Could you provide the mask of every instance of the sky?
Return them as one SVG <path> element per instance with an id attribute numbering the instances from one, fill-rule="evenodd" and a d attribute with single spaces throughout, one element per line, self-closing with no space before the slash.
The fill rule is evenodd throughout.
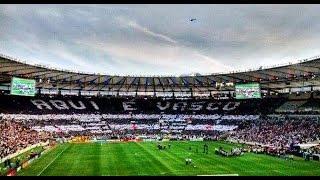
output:
<path id="1" fill-rule="evenodd" d="M 287 5 L 236 5 L 178 4 L 144 5 L 138 4 L 124 5 L 49 5 L 45 4 L 37 5 L 8 5 L 0 4 L 0 53 L 23 60 L 30 64 L 39 64 L 51 67 L 68 70 L 111 75 L 132 75 L 153 76 L 180 75 L 221 73 L 237 70 L 246 70 L 263 66 L 282 64 L 320 55 L 320 5 Z M 196 21 L 189 21 L 195 17 Z"/>

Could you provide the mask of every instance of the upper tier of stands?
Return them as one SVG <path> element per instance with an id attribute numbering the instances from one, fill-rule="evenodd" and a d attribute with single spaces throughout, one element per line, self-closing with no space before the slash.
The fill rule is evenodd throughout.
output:
<path id="1" fill-rule="evenodd" d="M 178 99 L 145 98 L 108 97 L 84 97 L 72 96 L 68 97 L 64 96 L 58 96 L 52 97 L 48 96 L 38 97 L 23 97 L 2 95 L 0 98 L 0 113 L 7 114 L 92 114 L 175 114 L 218 114 L 222 115 L 226 114 L 243 115 L 261 115 L 286 113 L 295 114 L 317 114 L 320 110 L 320 99 L 315 96 L 312 98 L 305 99 L 291 98 L 267 98 L 259 99 L 237 100 L 225 100 L 203 99 L 188 99 L 184 100 Z"/>

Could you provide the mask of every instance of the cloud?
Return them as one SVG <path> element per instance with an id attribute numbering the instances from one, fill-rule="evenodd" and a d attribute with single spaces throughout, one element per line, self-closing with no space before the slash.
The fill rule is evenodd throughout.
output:
<path id="1" fill-rule="evenodd" d="M 60 58 L 66 61 L 70 61 L 72 63 L 77 66 L 81 66 L 79 67 L 84 68 L 89 67 L 93 64 L 90 64 L 90 62 L 82 57 L 82 56 L 77 55 L 66 48 L 58 46 L 52 49 L 50 49 L 50 53 L 56 55 L 58 59 L 59 58 Z"/>
<path id="2" fill-rule="evenodd" d="M 47 64 L 60 68 L 85 71 L 98 72 L 107 74 L 174 75 L 196 73 L 204 74 L 237 70 L 243 70 L 256 67 L 288 62 L 298 59 L 302 59 L 318 55 L 320 51 L 318 43 L 320 39 L 320 5 L 176 5 L 39 5 L 0 5 L 0 52 L 32 62 Z M 192 11 L 192 18 L 197 18 L 197 22 L 189 22 Z"/>
<path id="3" fill-rule="evenodd" d="M 158 33 L 156 33 L 152 31 L 147 28 L 140 25 L 136 22 L 135 21 L 126 19 L 122 17 L 117 17 L 117 18 L 121 24 L 125 25 L 141 32 L 147 35 L 158 38 L 162 40 L 164 40 L 168 42 L 176 44 L 177 42 L 177 41 L 165 35 Z"/>
<path id="4" fill-rule="evenodd" d="M 84 38 L 76 42 L 80 45 L 85 46 L 93 51 L 105 53 L 112 57 L 112 61 L 117 63 L 117 66 L 120 66 L 122 70 L 129 72 L 135 71 L 140 75 L 175 75 L 188 74 L 192 72 L 208 73 L 227 70 L 230 72 L 231 68 L 208 56 L 202 54 L 196 50 L 187 47 L 176 45 L 153 44 L 149 42 L 124 42 L 116 41 L 106 42 Z M 142 69 L 144 72 L 140 73 Z"/>

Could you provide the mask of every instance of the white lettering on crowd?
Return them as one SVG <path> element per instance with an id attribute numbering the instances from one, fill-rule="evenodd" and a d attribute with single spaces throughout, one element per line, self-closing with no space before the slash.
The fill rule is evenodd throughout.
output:
<path id="1" fill-rule="evenodd" d="M 217 105 L 217 103 L 210 103 L 208 104 L 206 109 L 209 111 L 215 111 L 219 109 L 219 107 L 215 105 Z"/>
<path id="2" fill-rule="evenodd" d="M 223 108 L 224 111 L 231 111 L 237 108 L 240 104 L 240 102 L 233 102 L 235 103 L 230 102 L 226 104 Z M 229 107 L 229 106 L 233 104 L 233 106 Z"/>
<path id="3" fill-rule="evenodd" d="M 206 107 L 204 106 L 205 102 L 203 101 L 199 101 L 201 102 L 191 102 L 189 110 L 194 111 L 199 111 L 203 109 L 205 107 L 206 110 L 211 111 L 218 111 L 220 106 L 223 106 L 222 110 L 225 111 L 230 111 L 234 110 L 240 106 L 240 102 L 229 102 L 225 105 L 224 106 L 219 102 L 214 102 L 208 103 Z M 68 100 L 67 103 L 61 100 L 50 100 L 49 102 L 56 108 L 60 110 L 63 110 L 73 108 L 73 109 L 82 110 L 87 108 L 85 104 L 82 101 L 74 102 L 72 100 Z M 32 104 L 34 104 L 39 110 L 46 109 L 52 110 L 52 106 L 48 103 L 43 100 L 35 99 L 37 100 L 31 100 Z M 188 103 L 186 102 L 175 102 L 172 108 L 173 111 L 183 111 L 187 110 Z M 129 102 L 122 102 L 123 108 L 126 111 L 132 111 L 137 110 L 136 103 L 137 102 L 131 101 Z M 162 111 L 167 110 L 170 108 L 171 103 L 167 101 L 163 102 L 157 102 L 156 107 L 160 110 Z M 95 110 L 100 110 L 99 106 L 93 101 L 89 101 Z M 70 107 L 68 105 L 69 103 Z"/>
<path id="4" fill-rule="evenodd" d="M 192 105 L 191 106 L 190 110 L 195 111 L 197 111 L 202 110 L 203 106 L 203 104 L 206 102 L 194 102 L 190 104 Z"/>
<path id="5" fill-rule="evenodd" d="M 132 106 L 135 105 L 135 102 L 123 102 L 122 105 L 123 103 L 123 107 L 125 111 L 132 111 L 136 110 L 136 108 Z"/>
<path id="6" fill-rule="evenodd" d="M 80 106 L 76 106 L 70 99 L 68 102 L 72 108 L 73 107 L 75 109 L 81 110 L 82 109 L 86 109 L 86 107 L 83 103 L 82 101 L 78 101 L 78 102 Z"/>
<path id="7" fill-rule="evenodd" d="M 61 100 L 50 100 L 49 102 L 55 107 L 60 110 L 69 109 L 69 108 L 65 102 Z"/>
<path id="8" fill-rule="evenodd" d="M 51 106 L 44 101 L 42 100 L 31 100 L 31 101 L 38 109 L 42 110 L 43 108 L 47 109 L 52 110 Z"/>
<path id="9" fill-rule="evenodd" d="M 186 105 L 187 107 L 187 102 L 178 102 L 174 104 L 173 109 L 175 111 L 179 110 L 178 109 L 179 107 L 181 111 L 185 111 Z"/>
<path id="10" fill-rule="evenodd" d="M 156 106 L 162 111 L 168 109 L 170 106 L 170 102 L 166 102 L 166 105 L 164 106 L 163 107 L 161 102 L 157 102 L 157 105 Z"/>
<path id="11" fill-rule="evenodd" d="M 90 101 L 91 105 L 96 109 L 94 110 L 99 110 L 99 106 L 93 101 Z"/>

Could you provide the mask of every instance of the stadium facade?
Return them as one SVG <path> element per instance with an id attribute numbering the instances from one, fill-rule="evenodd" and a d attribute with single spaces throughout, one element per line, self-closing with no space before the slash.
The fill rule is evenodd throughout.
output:
<path id="1" fill-rule="evenodd" d="M 151 76 L 147 77 L 135 76 L 119 76 L 96 74 L 90 74 L 50 68 L 39 65 L 31 65 L 19 60 L 1 54 L 0 59 L 0 88 L 4 93 L 10 90 L 11 77 L 18 77 L 36 80 L 37 94 L 44 94 L 80 95 L 89 96 L 146 96 L 169 97 L 199 97 L 230 98 L 234 97 L 235 84 L 254 82 L 260 84 L 261 90 L 263 96 L 303 92 L 311 92 L 320 90 L 319 72 L 320 66 L 320 57 L 315 57 L 303 60 L 296 64 L 291 64 L 241 72 L 235 72 L 219 74 L 171 77 L 159 76 Z"/>

